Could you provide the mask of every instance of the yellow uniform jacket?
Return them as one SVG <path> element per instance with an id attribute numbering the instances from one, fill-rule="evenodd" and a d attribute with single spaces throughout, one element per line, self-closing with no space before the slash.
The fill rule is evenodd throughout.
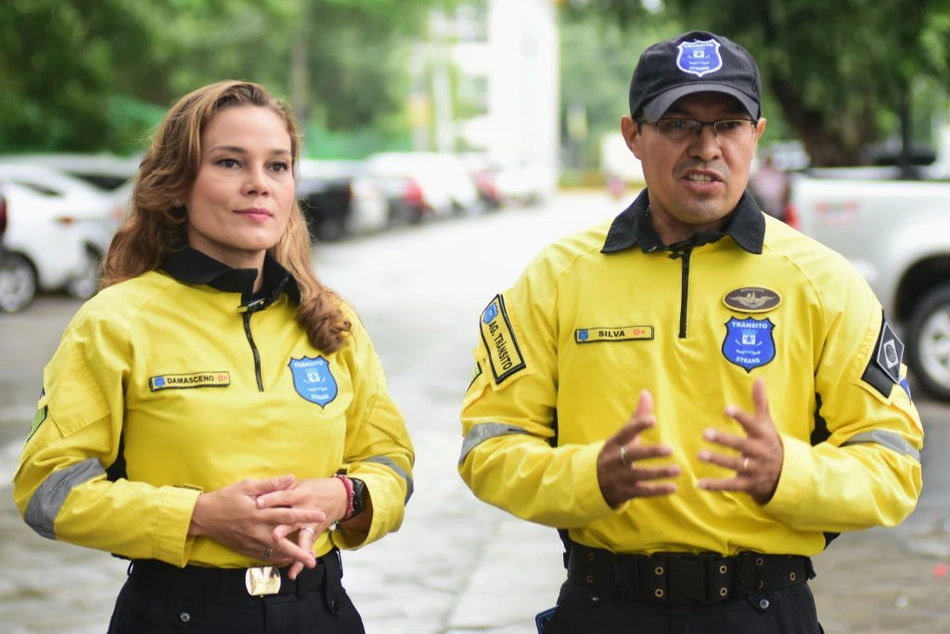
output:
<path id="1" fill-rule="evenodd" d="M 265 263 L 263 293 L 250 294 L 256 271 L 232 269 L 190 248 L 170 256 L 163 268 L 104 289 L 76 312 L 44 374 L 39 410 L 14 479 L 14 498 L 27 523 L 43 536 L 138 559 L 156 559 L 179 566 L 243 567 L 260 564 L 206 537 L 188 538 L 187 531 L 197 496 L 247 478 L 268 478 L 291 473 L 299 479 L 329 477 L 342 468 L 365 482 L 373 503 L 373 522 L 365 541 L 350 544 L 341 532 L 321 534 L 313 546 L 318 557 L 336 546 L 357 548 L 399 528 L 412 487 L 413 449 L 400 412 L 388 395 L 382 369 L 370 339 L 352 310 L 343 308 L 353 327 L 341 349 L 329 355 L 313 347 L 295 317 L 299 292 L 293 278 L 270 257 Z"/>
<path id="2" fill-rule="evenodd" d="M 615 220 L 552 244 L 539 254 L 510 289 L 492 299 L 480 317 L 475 371 L 461 411 L 464 440 L 458 471 L 477 497 L 527 520 L 568 530 L 573 541 L 621 553 L 714 552 L 729 555 L 742 551 L 810 555 L 822 550 L 833 533 L 901 522 L 915 507 L 921 486 L 922 425 L 906 384 L 901 344 L 865 281 L 842 257 L 760 211 L 749 196 L 743 197 L 725 229 L 665 247 L 650 224 L 646 191 Z M 764 377 L 770 411 L 784 444 L 784 465 L 774 498 L 761 507 L 746 494 L 703 491 L 696 486 L 700 478 L 734 478 L 735 472 L 698 460 L 700 450 L 729 451 L 702 440 L 707 426 L 745 436 L 741 426 L 722 412 L 730 403 L 752 412 L 751 387 L 757 377 Z M 644 442 L 669 444 L 682 470 L 673 496 L 632 499 L 614 511 L 602 498 L 595 463 L 605 441 L 632 418 L 642 389 L 652 392 L 657 425 L 643 434 Z"/>

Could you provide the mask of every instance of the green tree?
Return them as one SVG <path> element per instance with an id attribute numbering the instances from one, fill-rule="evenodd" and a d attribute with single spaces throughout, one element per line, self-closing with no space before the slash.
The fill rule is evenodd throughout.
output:
<path id="1" fill-rule="evenodd" d="M 405 41 L 422 31 L 427 10 L 437 4 L 452 4 L 452 0 L 165 0 L 150 2 L 61 0 L 7 0 L 0 4 L 0 80 L 5 88 L 0 103 L 0 151 L 39 150 L 134 150 L 175 97 L 206 83 L 225 78 L 259 81 L 300 107 L 301 119 L 311 117 L 337 129 L 377 128 L 391 131 L 403 106 L 406 66 L 397 52 Z"/>
<path id="2" fill-rule="evenodd" d="M 665 0 L 665 12 L 682 26 L 666 34 L 698 27 L 720 33 L 745 45 L 758 60 L 768 95 L 766 104 L 779 111 L 785 123 L 803 141 L 814 165 L 842 165 L 860 163 L 867 147 L 901 131 L 905 142 L 929 135 L 928 116 L 913 116 L 913 105 L 925 115 L 933 114 L 935 105 L 942 111 L 943 96 L 939 86 L 946 82 L 950 66 L 950 3 L 946 0 L 747 0 Z M 656 18 L 639 0 L 572 0 L 567 12 L 574 14 L 596 12 L 631 29 Z M 918 131 L 910 127 L 914 121 L 923 123 Z"/>

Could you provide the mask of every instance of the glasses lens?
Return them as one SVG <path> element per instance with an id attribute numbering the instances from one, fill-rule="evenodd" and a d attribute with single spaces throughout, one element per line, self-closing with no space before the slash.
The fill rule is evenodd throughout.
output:
<path id="1" fill-rule="evenodd" d="M 736 139 L 745 137 L 749 132 L 752 121 L 740 119 L 734 120 L 722 120 L 715 122 L 714 127 L 717 136 L 723 137 L 729 139 Z"/>
<path id="2" fill-rule="evenodd" d="M 661 135 L 672 140 L 680 140 L 696 134 L 697 131 L 701 124 L 697 121 L 692 119 L 678 118 L 672 118 L 670 119 L 662 119 L 656 123 L 657 128 Z"/>

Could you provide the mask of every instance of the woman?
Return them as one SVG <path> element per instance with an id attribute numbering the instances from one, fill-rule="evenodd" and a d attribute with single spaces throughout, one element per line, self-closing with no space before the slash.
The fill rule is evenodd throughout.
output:
<path id="1" fill-rule="evenodd" d="M 189 632 L 364 632 L 361 620 L 342 587 L 339 549 L 363 546 L 398 528 L 412 487 L 413 450 L 401 414 L 387 393 L 382 368 L 368 336 L 353 311 L 317 280 L 311 268 L 308 232 L 294 197 L 299 135 L 290 111 L 258 85 L 228 80 L 196 90 L 172 106 L 142 162 L 135 186 L 130 217 L 116 234 L 104 264 L 104 289 L 77 312 L 44 373 L 44 388 L 15 479 L 14 497 L 26 522 L 42 536 L 102 550 L 131 560 L 129 577 L 117 600 L 109 633 Z"/>

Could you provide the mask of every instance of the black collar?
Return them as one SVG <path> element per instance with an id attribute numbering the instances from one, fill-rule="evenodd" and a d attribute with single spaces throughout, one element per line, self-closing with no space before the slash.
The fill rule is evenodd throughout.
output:
<path id="1" fill-rule="evenodd" d="M 300 298 L 299 287 L 291 274 L 267 253 L 263 268 L 263 282 L 260 290 L 255 294 L 252 289 L 258 273 L 253 269 L 236 269 L 218 261 L 189 246 L 178 249 L 167 256 L 160 269 L 182 283 L 193 284 L 204 284 L 225 292 L 241 293 L 241 303 L 243 308 L 253 304 L 255 309 L 261 309 L 271 304 L 278 299 L 282 292 L 286 292 L 292 301 L 299 304 Z"/>
<path id="2" fill-rule="evenodd" d="M 638 246 L 645 254 L 666 249 L 675 251 L 716 241 L 728 234 L 744 250 L 753 254 L 762 254 L 765 229 L 765 218 L 749 193 L 744 193 L 723 227 L 716 232 L 700 232 L 689 238 L 674 245 L 665 245 L 657 234 L 648 218 L 649 199 L 648 192 L 645 188 L 628 208 L 615 218 L 610 228 L 601 252 L 607 254 L 619 252 Z"/>

